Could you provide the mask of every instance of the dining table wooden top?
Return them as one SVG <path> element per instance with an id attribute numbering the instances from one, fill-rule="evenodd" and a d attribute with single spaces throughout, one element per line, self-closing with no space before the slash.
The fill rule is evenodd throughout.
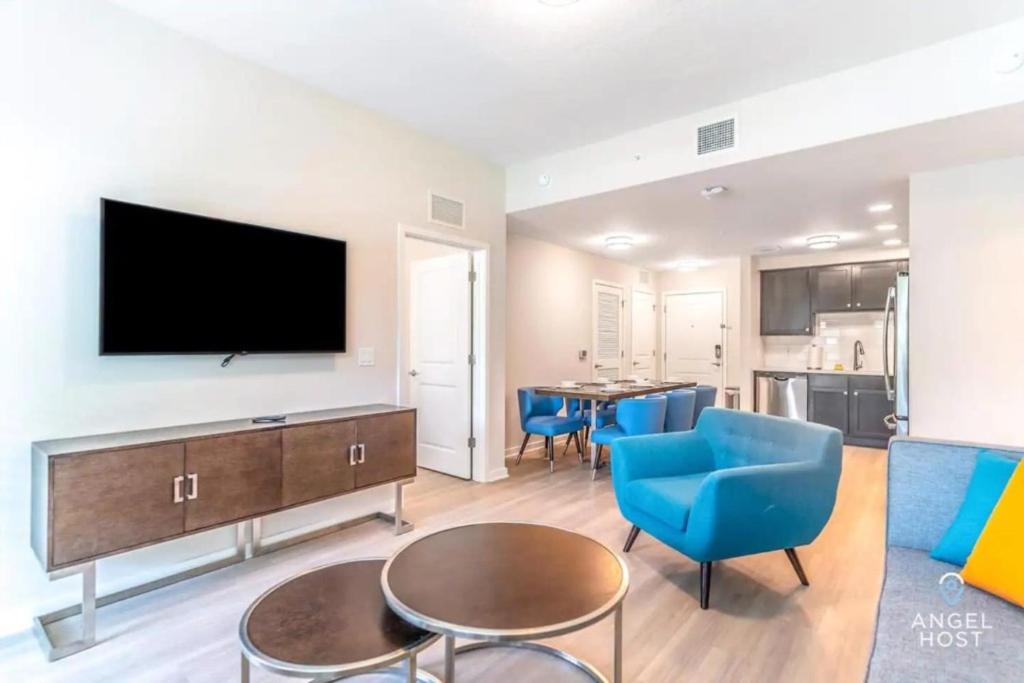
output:
<path id="1" fill-rule="evenodd" d="M 628 380 L 623 380 L 606 384 L 596 383 L 580 383 L 574 387 L 558 386 L 540 386 L 533 388 L 538 395 L 556 396 L 586 400 L 607 401 L 613 401 L 686 388 L 692 388 L 696 386 L 696 382 L 669 381 L 644 383 Z"/>

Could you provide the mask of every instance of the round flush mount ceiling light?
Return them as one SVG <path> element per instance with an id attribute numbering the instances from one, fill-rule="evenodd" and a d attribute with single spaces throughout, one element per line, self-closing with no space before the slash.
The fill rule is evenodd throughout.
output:
<path id="1" fill-rule="evenodd" d="M 883 245 L 889 247 L 894 247 L 902 245 L 903 242 L 902 239 L 896 238 L 890 238 L 892 239 L 887 239 L 883 241 Z"/>
<path id="2" fill-rule="evenodd" d="M 688 258 L 678 262 L 675 269 L 680 272 L 693 272 L 708 264 L 706 261 L 700 259 Z"/>
<path id="3" fill-rule="evenodd" d="M 893 206 L 890 202 L 879 202 L 870 205 L 867 210 L 872 213 L 884 213 L 892 210 Z"/>
<path id="4" fill-rule="evenodd" d="M 716 196 L 726 192 L 727 188 L 720 185 L 706 187 L 701 190 L 701 194 L 704 198 L 709 200 Z"/>
<path id="5" fill-rule="evenodd" d="M 806 246 L 811 249 L 821 250 L 834 248 L 840 243 L 840 236 L 836 234 L 822 234 L 813 236 L 806 238 Z"/>
<path id="6" fill-rule="evenodd" d="M 537 0 L 542 4 L 547 6 L 556 7 L 562 7 L 572 5 L 579 1 L 577 0 Z"/>
<path id="7" fill-rule="evenodd" d="M 625 250 L 631 248 L 633 245 L 633 241 L 632 237 L 625 235 L 617 235 L 613 236 L 607 237 L 604 242 L 606 248 L 612 250 Z"/>
<path id="8" fill-rule="evenodd" d="M 882 232 L 890 232 L 898 229 L 898 224 L 892 223 L 882 223 L 875 226 L 875 230 Z"/>

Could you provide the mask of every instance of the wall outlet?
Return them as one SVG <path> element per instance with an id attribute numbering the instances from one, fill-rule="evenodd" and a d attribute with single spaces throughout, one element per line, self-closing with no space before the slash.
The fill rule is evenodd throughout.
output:
<path id="1" fill-rule="evenodd" d="M 375 365 L 375 349 L 372 347 L 363 347 L 358 349 L 358 366 L 363 367 L 370 367 Z"/>

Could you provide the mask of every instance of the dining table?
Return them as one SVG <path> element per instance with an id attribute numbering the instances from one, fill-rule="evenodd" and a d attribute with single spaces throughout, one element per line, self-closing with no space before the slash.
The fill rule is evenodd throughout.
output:
<path id="1" fill-rule="evenodd" d="M 597 430 L 598 406 L 599 402 L 613 402 L 624 399 L 695 387 L 698 383 L 691 381 L 652 381 L 621 380 L 606 383 L 594 382 L 581 382 L 572 386 L 561 385 L 557 386 L 539 386 L 534 388 L 536 395 L 560 397 L 564 399 L 578 399 L 582 401 L 591 401 L 590 422 L 590 434 L 593 435 Z M 598 466 L 597 453 L 597 445 L 591 440 L 589 445 L 590 451 L 590 464 L 595 478 Z"/>

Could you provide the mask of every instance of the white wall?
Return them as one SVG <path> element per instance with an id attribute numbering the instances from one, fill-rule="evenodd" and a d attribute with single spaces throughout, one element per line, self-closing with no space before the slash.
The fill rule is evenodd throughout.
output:
<path id="1" fill-rule="evenodd" d="M 1024 101 L 1024 71 L 1002 76 L 993 70 L 993 56 L 1020 45 L 1024 19 L 1020 19 L 905 53 L 785 87 L 613 137 L 606 140 L 513 165 L 508 168 L 508 210 L 515 211 L 788 152 Z M 733 116 L 737 117 L 737 144 L 735 149 L 697 158 L 695 151 L 696 127 Z M 544 187 L 537 180 L 542 173 L 551 179 Z"/>
<path id="2" fill-rule="evenodd" d="M 914 175 L 910 183 L 911 276 L 910 285 L 910 425 L 911 435 L 1024 446 L 1024 365 L 1021 346 L 1024 339 L 1024 288 L 1021 265 L 1024 254 L 1024 157 Z"/>
<path id="3" fill-rule="evenodd" d="M 0 147 L 0 186 L 5 190 L 0 265 L 0 555 L 0 635 L 26 626 L 32 612 L 72 599 L 77 579 L 48 584 L 29 548 L 29 443 L 33 440 L 395 399 L 397 225 L 424 225 L 428 189 L 467 200 L 467 229 L 455 233 L 491 244 L 491 412 L 494 418 L 488 452 L 494 468 L 504 465 L 504 179 L 502 170 L 445 144 L 102 3 L 85 0 L 0 3 Z M 98 202 L 104 196 L 346 239 L 349 245 L 349 355 L 247 357 L 222 370 L 217 357 L 97 357 Z M 228 546 L 232 532 L 219 530 L 100 563 L 101 590 L 155 574 Z M 305 524 L 328 522 L 388 504 L 385 490 L 286 513 L 270 524 L 270 533 Z M 356 367 L 355 349 L 375 347 L 376 367 Z"/>
<path id="4" fill-rule="evenodd" d="M 626 299 L 624 322 L 625 363 L 631 358 L 631 291 L 634 286 L 657 292 L 655 273 L 646 273 L 652 280 L 647 284 L 641 284 L 642 269 L 624 263 L 515 234 L 509 234 L 507 248 L 508 258 L 507 327 L 506 446 L 518 448 L 523 436 L 519 422 L 517 392 L 518 387 L 550 384 L 569 379 L 586 380 L 592 376 L 592 287 L 595 279 L 622 285 Z M 583 349 L 588 350 L 588 360 L 579 361 L 578 352 Z"/>

